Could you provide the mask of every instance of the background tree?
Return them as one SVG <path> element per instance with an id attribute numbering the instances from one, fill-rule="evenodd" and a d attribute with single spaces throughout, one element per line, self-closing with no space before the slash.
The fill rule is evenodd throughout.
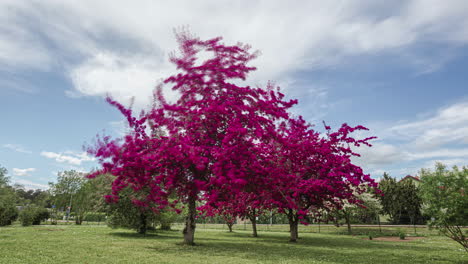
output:
<path id="1" fill-rule="evenodd" d="M 390 221 L 395 224 L 408 223 L 414 224 L 422 219 L 421 212 L 421 206 L 422 202 L 417 188 L 412 181 L 397 181 L 395 178 L 391 177 L 386 173 L 384 173 L 383 178 L 379 183 L 379 188 L 384 195 L 378 196 L 382 205 L 382 212 L 390 216 Z"/>
<path id="2" fill-rule="evenodd" d="M 126 188 L 119 193 L 119 198 L 117 202 L 111 203 L 109 205 L 109 216 L 107 221 L 108 225 L 114 228 L 118 227 L 122 227 L 131 229 L 135 229 L 140 234 L 146 234 L 148 228 L 153 227 L 155 223 L 156 219 L 156 213 L 147 208 L 140 206 L 135 205 L 132 200 L 132 196 L 133 192 L 130 188 Z"/>
<path id="3" fill-rule="evenodd" d="M 468 226 L 468 197 L 467 193 L 468 187 L 468 167 L 457 168 L 455 165 L 452 170 L 448 170 L 442 163 L 437 163 L 434 172 L 423 168 L 420 172 L 421 182 L 420 188 L 424 204 L 424 211 L 431 217 L 430 226 L 438 228 L 444 234 L 463 246 L 466 251 L 468 251 L 468 241 L 466 235 L 463 230 L 463 227 Z"/>
<path id="4" fill-rule="evenodd" d="M 401 217 L 403 206 L 402 202 L 404 202 L 400 198 L 402 194 L 396 179 L 392 177 L 390 177 L 388 173 L 384 172 L 383 178 L 379 183 L 379 188 L 382 192 L 383 195 L 379 197 L 381 202 L 382 208 L 383 213 L 388 215 L 390 219 L 390 222 L 395 223 L 399 223 Z"/>
<path id="5" fill-rule="evenodd" d="M 413 225 L 416 234 L 416 224 L 418 220 L 422 218 L 421 211 L 422 203 L 422 199 L 421 199 L 419 190 L 412 181 L 407 180 L 405 181 L 401 181 L 398 183 L 401 189 L 403 202 L 402 202 L 404 214 L 408 215 L 411 224 Z"/>
<path id="6" fill-rule="evenodd" d="M 7 176 L 7 172 L 6 168 L 0 166 L 0 226 L 11 225 L 13 221 L 17 219 L 18 215 L 18 211 L 16 207 L 17 199 L 16 193 L 15 193 L 13 188 L 9 184 L 9 177 Z"/>
<path id="7" fill-rule="evenodd" d="M 30 189 L 28 190 L 23 186 L 15 183 L 14 188 L 16 193 L 18 197 L 18 205 L 29 205 L 31 204 L 36 205 L 40 207 L 51 208 L 51 198 L 49 192 L 46 190 L 37 189 L 35 190 Z"/>
<path id="8" fill-rule="evenodd" d="M 57 210 L 61 210 L 67 212 L 67 219 L 69 218 L 72 211 L 80 213 L 82 212 L 80 207 L 87 207 L 92 201 L 86 199 L 87 191 L 81 189 L 86 183 L 85 173 L 80 172 L 73 170 L 68 170 L 70 171 L 59 172 L 57 176 L 57 182 L 55 183 L 49 182 L 50 189 L 49 190 L 53 198 L 53 203 Z M 79 220 L 76 224 L 82 224 Z"/>
<path id="9" fill-rule="evenodd" d="M 7 176 L 8 172 L 6 168 L 0 166 L 0 187 L 3 187 L 8 185 L 9 184 L 10 178 Z"/>
<path id="10" fill-rule="evenodd" d="M 372 192 L 366 192 L 361 194 L 357 194 L 356 198 L 360 201 L 359 204 L 353 204 L 345 202 L 341 209 L 336 209 L 332 212 L 333 216 L 337 217 L 337 220 L 342 219 L 344 220 L 347 226 L 348 233 L 351 234 L 352 230 L 351 223 L 360 223 L 375 224 L 378 220 L 378 215 L 382 208 L 379 201 Z"/>

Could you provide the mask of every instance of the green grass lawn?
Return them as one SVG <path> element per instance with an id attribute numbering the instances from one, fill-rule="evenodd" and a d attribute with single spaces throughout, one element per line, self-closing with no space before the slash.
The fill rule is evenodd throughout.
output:
<path id="1" fill-rule="evenodd" d="M 196 246 L 184 246 L 180 244 L 182 237 L 180 231 L 160 231 L 143 236 L 130 230 L 118 229 L 111 229 L 105 226 L 90 225 L 78 226 L 71 225 L 43 226 L 28 227 L 14 226 L 0 228 L 0 263 L 151 263 L 302 263 L 464 263 L 468 263 L 468 254 L 463 251 L 459 245 L 445 237 L 430 234 L 421 240 L 408 242 L 388 242 L 363 240 L 363 236 L 353 236 L 338 234 L 332 232 L 310 233 L 300 233 L 301 240 L 296 244 L 288 242 L 288 232 L 261 232 L 259 238 L 251 237 L 249 231 L 237 230 L 233 233 L 215 229 L 198 229 L 196 233 Z"/>

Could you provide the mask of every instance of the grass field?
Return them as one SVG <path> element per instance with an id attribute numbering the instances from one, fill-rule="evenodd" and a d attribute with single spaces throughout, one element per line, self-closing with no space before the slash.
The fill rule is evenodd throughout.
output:
<path id="1" fill-rule="evenodd" d="M 300 233 L 301 239 L 297 244 L 288 242 L 288 233 L 277 230 L 270 232 L 261 232 L 259 238 L 250 237 L 249 231 L 237 230 L 233 233 L 218 229 L 199 228 L 196 233 L 196 246 L 184 246 L 180 244 L 182 239 L 180 231 L 159 231 L 142 236 L 130 230 L 118 229 L 111 229 L 103 225 L 85 225 L 81 226 L 67 225 L 51 226 L 43 225 L 29 227 L 13 226 L 0 228 L 0 263 L 146 263 L 323 263 L 468 263 L 468 256 L 459 245 L 445 237 L 437 236 L 432 232 L 420 231 L 425 237 L 420 240 L 408 242 L 389 242 L 363 240 L 364 236 L 353 236 L 338 234 L 345 229 L 330 228 L 319 233 Z M 393 228 L 383 232 L 394 232 Z"/>

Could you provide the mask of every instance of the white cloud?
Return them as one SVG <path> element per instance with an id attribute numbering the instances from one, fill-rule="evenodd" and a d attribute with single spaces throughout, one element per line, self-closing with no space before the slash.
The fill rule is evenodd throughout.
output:
<path id="1" fill-rule="evenodd" d="M 20 184 L 24 186 L 27 189 L 39 189 L 46 190 L 50 187 L 48 185 L 44 184 L 37 183 L 29 180 L 21 179 L 16 179 L 15 182 L 16 184 Z"/>
<path id="2" fill-rule="evenodd" d="M 36 171 L 36 169 L 34 168 L 18 169 L 20 168 L 13 168 L 13 174 L 16 176 L 30 176 L 30 173 Z"/>
<path id="3" fill-rule="evenodd" d="M 468 102 L 460 102 L 441 109 L 433 116 L 426 119 L 393 126 L 390 130 L 394 132 L 396 136 L 405 137 L 408 139 L 413 141 L 412 144 L 419 149 L 432 149 L 449 143 L 464 144 L 468 144 Z"/>
<path id="4" fill-rule="evenodd" d="M 14 151 L 22 153 L 30 154 L 33 152 L 29 150 L 28 150 L 21 146 L 16 144 L 4 144 L 3 147 L 6 148 L 7 148 Z"/>
<path id="5" fill-rule="evenodd" d="M 59 153 L 44 151 L 43 151 L 39 154 L 42 156 L 52 159 L 60 163 L 67 163 L 73 165 L 80 165 L 83 163 L 81 162 L 93 161 L 94 159 L 86 154 L 85 152 L 80 153 L 76 153 L 71 151 L 67 151 L 63 153 Z"/>
<path id="6" fill-rule="evenodd" d="M 294 5 L 280 1 L 258 1 L 244 2 L 208 1 L 199 2 L 189 1 L 121 1 L 117 2 L 108 0 L 64 2 L 51 0 L 46 2 L 37 0 L 24 3 L 19 1 L 3 1 L 0 5 L 0 23 L 7 34 L 1 34 L 0 43 L 8 46 L 3 48 L 0 63 L 17 67 L 52 67 L 57 60 L 64 66 L 74 85 L 74 90 L 66 93 L 75 96 L 79 95 L 100 96 L 109 93 L 121 100 L 137 95 L 137 107 L 145 106 L 156 82 L 174 69 L 168 64 L 166 54 L 176 47 L 172 32 L 174 27 L 190 25 L 194 33 L 204 38 L 223 35 L 227 43 L 245 42 L 262 51 L 262 56 L 253 63 L 260 69 L 252 77 L 254 82 L 272 79 L 281 81 L 289 79 L 293 71 L 325 67 L 344 62 L 351 57 L 385 52 L 400 55 L 405 64 L 414 64 L 418 67 L 433 67 L 438 55 L 413 55 L 420 45 L 432 43 L 455 48 L 468 43 L 468 2 L 463 0 L 393 1 L 388 3 L 369 1 L 303 1 Z"/>
<path id="7" fill-rule="evenodd" d="M 168 62 L 157 63 L 157 58 L 149 58 L 141 56 L 136 56 L 122 57 L 116 54 L 106 53 L 99 53 L 72 70 L 70 74 L 76 90 L 68 91 L 68 94 L 78 95 L 99 96 L 104 96 L 110 93 L 117 100 L 127 103 L 134 97 L 136 106 L 141 107 L 147 106 L 151 102 L 152 96 L 152 91 L 163 76 L 168 76 L 169 70 Z M 166 97 L 171 100 L 176 99 L 176 93 L 169 90 L 165 90 Z"/>
<path id="8" fill-rule="evenodd" d="M 446 106 L 431 114 L 425 114 L 423 118 L 418 120 L 401 122 L 386 127 L 382 126 L 377 131 L 373 130 L 380 139 L 372 143 L 374 147 L 368 148 L 359 148 L 358 153 L 362 153 L 362 157 L 354 160 L 368 170 L 381 173 L 382 167 L 399 175 L 414 174 L 421 168 L 433 167 L 436 161 L 441 162 L 450 167 L 454 165 L 462 166 L 468 164 L 468 102 L 463 101 Z M 359 137 L 367 136 L 367 134 L 359 135 Z M 398 167 L 401 169 L 394 169 Z"/>
<path id="9" fill-rule="evenodd" d="M 362 156 L 358 158 L 354 158 L 358 163 L 364 166 L 378 167 L 384 165 L 392 164 L 403 161 L 407 158 L 408 154 L 401 151 L 398 147 L 393 145 L 380 142 L 375 142 L 372 147 L 363 146 L 359 148 L 358 153 Z"/>

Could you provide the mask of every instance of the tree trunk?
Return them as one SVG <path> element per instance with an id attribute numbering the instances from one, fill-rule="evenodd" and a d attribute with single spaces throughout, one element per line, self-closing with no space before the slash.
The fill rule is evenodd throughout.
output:
<path id="1" fill-rule="evenodd" d="M 297 215 L 296 215 L 292 212 L 294 211 L 290 209 L 287 215 L 288 215 L 288 219 L 290 228 L 290 242 L 297 242 L 298 236 L 298 220 Z"/>
<path id="2" fill-rule="evenodd" d="M 233 227 L 233 223 L 227 223 L 228 229 L 229 227 L 229 232 L 233 232 L 232 227 Z"/>
<path id="3" fill-rule="evenodd" d="M 141 234 L 145 235 L 147 231 L 147 217 L 146 213 L 142 212 L 140 214 L 140 221 L 138 229 L 138 233 Z"/>
<path id="4" fill-rule="evenodd" d="M 250 216 L 250 218 L 252 225 L 252 230 L 253 234 L 252 232 L 253 237 L 258 237 L 256 222 L 256 219 L 255 212 L 251 218 Z"/>
<path id="5" fill-rule="evenodd" d="M 77 214 L 75 218 L 75 224 L 77 225 L 81 225 L 83 221 L 84 216 L 78 213 Z"/>
<path id="6" fill-rule="evenodd" d="M 188 206 L 188 214 L 186 218 L 185 227 L 183 231 L 184 237 L 184 244 L 189 245 L 194 245 L 194 236 L 196 225 L 195 221 L 196 211 L 196 201 L 195 197 L 190 196 L 192 197 L 189 197 Z"/>
<path id="7" fill-rule="evenodd" d="M 289 221 L 290 229 L 290 242 L 297 242 L 298 236 L 298 222 L 296 221 Z"/>
<path id="8" fill-rule="evenodd" d="M 346 212 L 345 211 L 344 215 L 347 226 L 348 234 L 351 234 L 352 233 L 350 221 L 350 217 L 348 213 Z"/>
<path id="9" fill-rule="evenodd" d="M 381 224 L 380 219 L 380 215 L 377 215 L 378 222 L 379 228 L 379 232 L 382 233 Z"/>

